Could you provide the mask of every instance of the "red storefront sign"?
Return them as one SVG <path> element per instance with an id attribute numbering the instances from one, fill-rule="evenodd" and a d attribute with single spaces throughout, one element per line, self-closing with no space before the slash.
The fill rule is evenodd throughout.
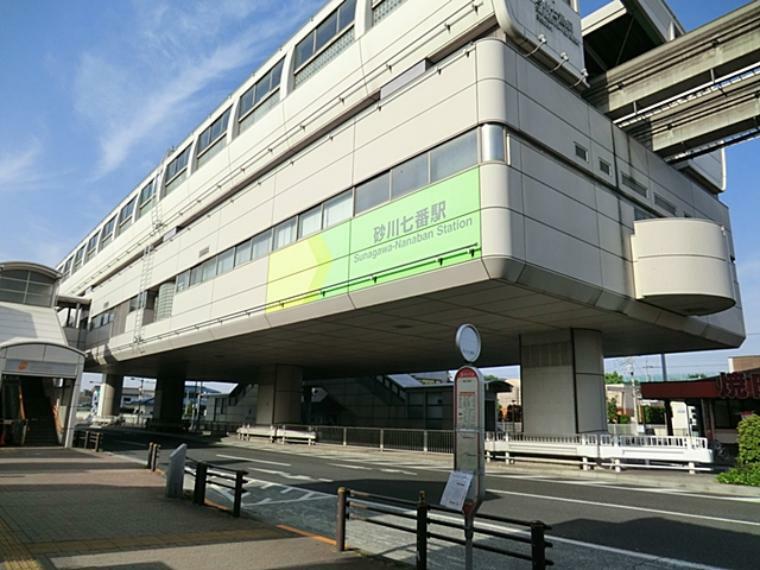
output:
<path id="1" fill-rule="evenodd" d="M 760 374 L 730 373 L 722 373 L 716 380 L 716 385 L 721 398 L 738 399 L 760 399 Z"/>

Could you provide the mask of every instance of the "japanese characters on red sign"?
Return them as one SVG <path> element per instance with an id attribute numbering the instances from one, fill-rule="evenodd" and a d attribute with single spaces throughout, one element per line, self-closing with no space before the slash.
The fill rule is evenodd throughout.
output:
<path id="1" fill-rule="evenodd" d="M 728 373 L 722 373 L 716 381 L 720 397 L 734 399 L 760 399 L 760 374 Z"/>

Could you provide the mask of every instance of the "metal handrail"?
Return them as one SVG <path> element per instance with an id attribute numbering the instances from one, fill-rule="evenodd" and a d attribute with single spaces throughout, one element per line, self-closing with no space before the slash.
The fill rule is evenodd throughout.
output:
<path id="1" fill-rule="evenodd" d="M 245 476 L 248 472 L 241 470 L 236 470 L 187 457 L 189 458 L 185 458 L 195 464 L 195 468 L 185 467 L 185 473 L 191 476 L 195 479 L 193 498 L 194 503 L 202 506 L 206 504 L 206 488 L 209 483 L 219 487 L 229 489 L 233 491 L 233 506 L 230 512 L 236 518 L 240 517 L 242 502 L 242 497 L 246 480 Z M 233 481 L 235 485 L 230 485 L 220 482 L 219 479 L 226 481 Z M 216 471 L 226 471 L 234 474 L 234 477 L 223 473 L 219 473 Z"/>
<path id="2" fill-rule="evenodd" d="M 427 504 L 424 491 L 419 492 L 419 498 L 416 503 L 408 500 L 365 492 L 349 490 L 341 487 L 338 492 L 336 523 L 336 546 L 339 551 L 344 551 L 346 547 L 346 521 L 355 520 L 410 533 L 415 532 L 417 539 L 417 569 L 427 569 L 427 539 L 432 538 L 442 541 L 460 545 L 468 545 L 465 540 L 430 531 L 430 526 L 435 525 L 465 531 L 465 524 L 446 521 L 430 516 L 432 511 L 463 514 L 445 507 Z M 474 527 L 474 533 L 528 545 L 532 548 L 530 555 L 519 552 L 485 544 L 473 543 L 471 547 L 478 549 L 532 562 L 533 568 L 542 570 L 554 563 L 546 558 L 546 549 L 553 546 L 551 542 L 545 540 L 545 533 L 550 527 L 539 521 L 525 521 L 492 515 L 475 515 L 483 519 L 528 527 L 530 531 L 530 538 L 525 537 L 521 530 L 519 535 L 481 527 Z M 351 509 L 367 512 L 374 512 L 416 522 L 416 528 L 359 515 Z M 414 508 L 415 513 L 410 512 L 397 505 Z"/>

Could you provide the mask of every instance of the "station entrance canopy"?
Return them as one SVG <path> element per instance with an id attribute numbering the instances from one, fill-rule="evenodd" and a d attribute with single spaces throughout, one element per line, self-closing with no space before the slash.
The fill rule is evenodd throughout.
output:
<path id="1" fill-rule="evenodd" d="M 58 444 L 71 445 L 77 400 L 84 363 L 84 353 L 69 346 L 53 305 L 59 273 L 51 269 L 31 263 L 12 262 L 0 264 L 0 445 L 53 445 Z"/>

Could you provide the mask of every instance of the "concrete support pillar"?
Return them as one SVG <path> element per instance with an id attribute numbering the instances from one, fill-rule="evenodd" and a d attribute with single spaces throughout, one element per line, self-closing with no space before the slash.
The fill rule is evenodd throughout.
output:
<path id="1" fill-rule="evenodd" d="M 63 404 L 62 408 L 64 409 L 63 416 L 65 422 L 62 442 L 65 447 L 73 447 L 73 442 L 76 423 L 76 415 L 81 385 L 81 371 L 75 380 L 65 380 L 62 400 Z"/>
<path id="2" fill-rule="evenodd" d="M 123 376 L 107 374 L 103 378 L 100 388 L 100 394 L 99 394 L 97 415 L 100 417 L 107 417 L 116 416 L 120 413 L 123 385 Z"/>
<path id="3" fill-rule="evenodd" d="M 665 419 L 666 427 L 668 436 L 674 436 L 673 425 L 673 417 L 671 401 L 669 400 L 664 400 Z"/>
<path id="4" fill-rule="evenodd" d="M 171 428 L 180 428 L 182 421 L 185 381 L 185 378 L 180 378 L 168 376 L 161 376 L 157 378 L 155 392 L 152 424 L 157 426 Z"/>
<path id="5" fill-rule="evenodd" d="M 597 331 L 574 329 L 537 335 L 525 335 L 521 337 L 521 381 L 523 412 L 523 430 L 525 434 L 542 435 L 569 435 L 579 433 L 592 433 L 607 432 L 607 420 L 601 333 Z"/>
<path id="6" fill-rule="evenodd" d="M 301 422 L 302 370 L 298 367 L 283 365 L 273 365 L 260 368 L 258 381 L 259 385 L 258 392 L 256 419 L 257 425 L 269 425 Z"/>

